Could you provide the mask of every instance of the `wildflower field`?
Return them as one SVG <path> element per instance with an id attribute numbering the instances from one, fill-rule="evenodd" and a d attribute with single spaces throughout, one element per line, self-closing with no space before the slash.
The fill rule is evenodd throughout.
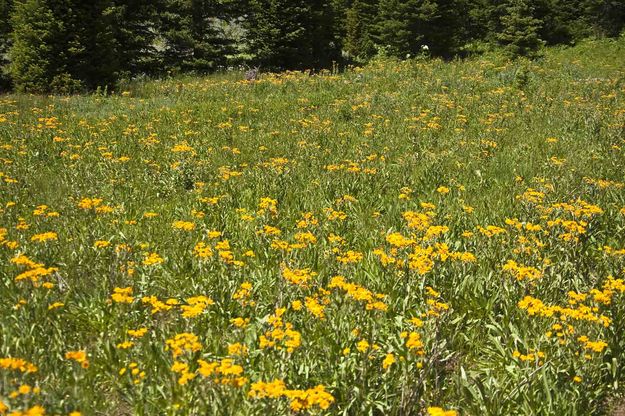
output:
<path id="1" fill-rule="evenodd" d="M 131 83 L 111 96 L 52 97 L 9 95 L 0 98 L 0 415 L 280 415 L 303 414 L 354 415 L 575 415 L 610 414 L 619 408 L 625 366 L 625 41 L 587 41 L 572 49 L 552 49 L 539 61 L 508 62 L 494 55 L 447 63 L 437 60 L 381 61 L 337 74 L 263 74 L 258 81 L 243 81 L 240 74 Z"/>

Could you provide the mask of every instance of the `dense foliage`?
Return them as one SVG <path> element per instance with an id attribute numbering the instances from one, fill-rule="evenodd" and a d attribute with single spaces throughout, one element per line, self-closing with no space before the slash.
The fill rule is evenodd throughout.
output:
<path id="1" fill-rule="evenodd" d="M 118 93 L 65 96 L 7 95 L 0 100 L 0 416 L 63 415 L 387 415 L 392 416 L 617 415 L 625 374 L 625 41 L 587 40 L 573 48 L 550 48 L 541 61 L 515 60 L 491 53 L 459 61 L 382 59 L 341 72 L 263 74 L 252 82 L 235 72 L 152 81 L 137 80 Z"/>
<path id="2" fill-rule="evenodd" d="M 10 81 L 10 76 L 7 72 L 9 63 L 7 55 L 10 48 L 11 42 L 10 36 L 11 32 L 10 16 L 12 5 L 12 0 L 0 0 L 0 91 L 8 88 Z"/>
<path id="3" fill-rule="evenodd" d="M 232 65 L 259 66 L 266 70 L 331 68 L 335 63 L 365 62 L 378 53 L 402 58 L 424 54 L 449 58 L 484 50 L 495 45 L 503 46 L 510 56 L 538 57 L 542 45 L 568 44 L 589 36 L 618 36 L 623 29 L 625 20 L 625 2 L 612 0 L 317 0 L 100 0 L 87 2 L 75 0 L 0 0 L 0 88 L 8 88 L 11 82 L 17 90 L 31 92 L 70 92 L 112 86 L 117 80 L 143 74 L 159 75 L 182 72 L 206 73 Z"/>

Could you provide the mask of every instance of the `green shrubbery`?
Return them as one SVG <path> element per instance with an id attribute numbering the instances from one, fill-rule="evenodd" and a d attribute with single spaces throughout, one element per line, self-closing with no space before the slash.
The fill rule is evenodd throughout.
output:
<path id="1" fill-rule="evenodd" d="M 625 3 L 612 0 L 574 0 L 567 2 L 556 0 L 318 0 L 312 1 L 258 0 L 96 0 L 87 2 L 74 0 L 0 0 L 0 87 L 6 88 L 12 83 L 18 91 L 42 93 L 50 91 L 68 93 L 113 86 L 118 80 L 137 76 L 188 73 L 203 74 L 236 65 L 260 66 L 264 70 L 305 69 L 318 70 L 344 64 L 363 63 L 380 53 L 402 59 L 427 52 L 431 56 L 449 58 L 466 55 L 481 50 L 474 45 L 486 45 L 490 48 L 502 46 L 510 57 L 539 55 L 543 45 L 568 44 L 590 36 L 619 36 L 625 21 Z"/>

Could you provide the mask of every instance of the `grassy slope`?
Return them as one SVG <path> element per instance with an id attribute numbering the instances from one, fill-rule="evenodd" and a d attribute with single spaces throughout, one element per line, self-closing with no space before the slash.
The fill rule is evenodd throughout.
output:
<path id="1" fill-rule="evenodd" d="M 289 401 L 244 399 L 250 382 L 280 378 L 295 389 L 324 385 L 337 401 L 326 412 L 357 414 L 370 412 L 418 414 L 434 404 L 456 409 L 462 414 L 586 414 L 598 412 L 623 380 L 622 306 L 617 294 L 611 305 L 597 305 L 614 322 L 607 328 L 588 321 L 571 321 L 576 331 L 563 346 L 546 334 L 555 320 L 530 316 L 516 305 L 527 294 L 565 307 L 568 292 L 601 288 L 609 273 L 623 279 L 623 257 L 606 255 L 599 247 L 625 248 L 624 177 L 625 44 L 595 40 L 570 49 L 551 49 L 543 61 L 507 63 L 494 56 L 462 62 L 381 62 L 336 76 L 270 75 L 253 84 L 238 82 L 238 74 L 133 84 L 129 96 L 69 97 L 6 96 L 0 99 L 2 173 L 18 182 L 0 185 L 0 201 L 5 207 L 0 226 L 8 229 L 6 239 L 19 242 L 18 249 L 1 248 L 0 356 L 23 357 L 37 364 L 40 370 L 23 378 L 43 390 L 28 403 L 44 403 L 51 413 L 77 409 L 89 414 L 97 412 L 166 413 L 216 412 L 236 407 L 242 413 L 284 413 Z M 436 204 L 434 223 L 450 227 L 437 241 L 477 256 L 477 263 L 436 262 L 424 276 L 406 267 L 382 266 L 373 249 L 392 250 L 384 236 L 395 231 L 420 239 L 424 232 L 407 229 L 402 212 L 421 211 L 420 201 Z M 165 341 L 181 331 L 199 334 L 204 359 L 226 357 L 228 343 L 246 342 L 251 352 L 238 360 L 250 381 L 243 389 L 213 386 L 199 378 L 183 387 L 176 383 Z M 302 346 L 292 353 L 259 348 L 258 337 L 268 329 L 266 318 L 276 308 L 317 295 L 337 273 L 374 292 L 386 294 L 387 313 L 374 312 L 332 289 L 322 322 L 307 311 L 288 310 L 286 319 L 302 334 Z M 143 295 L 182 299 L 204 293 L 216 302 L 202 318 L 184 319 L 174 310 L 153 315 L 138 299 Z M 556 212 L 542 218 L 538 208 L 515 198 L 530 187 L 545 192 L 544 206 L 581 198 L 604 211 L 590 220 Z M 266 223 L 282 229 L 281 239 L 292 241 L 302 212 L 313 212 L 320 224 L 311 228 L 319 242 L 287 253 L 271 248 L 272 238 L 256 233 Z M 58 267 L 63 284 L 48 290 L 13 280 L 23 269 L 8 262 L 19 252 L 45 265 Z M 217 259 L 202 263 L 192 255 L 195 243 L 207 240 L 204 229 L 222 230 L 244 267 L 229 266 Z M 541 224 L 545 231 L 534 234 L 545 247 L 519 255 L 519 232 L 505 224 L 506 217 Z M 426 285 L 435 288 L 451 309 L 439 317 L 427 317 L 424 328 L 412 328 L 406 320 L 428 310 Z M 547 222 L 558 217 L 590 222 L 578 243 L 564 242 Z M 517 281 L 501 268 L 510 259 L 541 270 L 543 276 L 535 282 Z M 308 289 L 288 284 L 280 274 L 284 266 L 316 271 Z M 346 239 L 339 251 L 356 250 L 365 256 L 359 263 L 342 265 L 332 251 L 331 232 Z M 76 207 L 84 197 L 98 197 L 116 209 L 100 216 Z M 243 280 L 253 283 L 255 307 L 242 307 L 231 298 Z M 138 300 L 130 306 L 107 303 L 114 287 L 132 287 Z M 418 331 L 425 343 L 424 358 L 407 350 L 401 331 Z M 584 360 L 579 335 L 607 341 L 608 348 Z M 151 332 L 128 351 L 115 346 L 127 338 L 125 329 L 148 327 Z M 64 360 L 66 350 L 86 349 L 92 365 L 85 371 Z M 118 374 L 118 369 L 135 360 L 147 375 L 139 385 Z M 0 370 L 0 399 L 19 407 L 7 394 L 20 382 Z M 116 254 L 114 248 L 93 249 L 96 239 L 131 245 L 130 254 Z M 278 200 L 278 216 L 257 214 L 262 196 Z M 488 239 L 475 228 L 479 225 L 505 226 L 507 234 Z M 547 357 L 524 363 L 512 355 L 515 350 L 527 355 L 533 348 L 544 352 Z M 143 252 L 156 252 L 166 260 L 162 265 L 142 266 Z M 57 241 L 34 243 L 29 238 L 46 230 L 58 233 Z M 191 233 L 171 229 L 173 220 L 190 220 L 197 225 Z M 330 207 L 348 214 L 345 221 L 328 221 L 324 209 Z M 359 354 L 355 344 L 364 338 L 381 349 Z M 250 317 L 251 325 L 243 331 L 228 323 L 237 316 Z M 34 207 L 45 204 L 60 217 L 33 216 Z M 380 364 L 389 351 L 399 360 L 386 372 Z M 614 181 L 605 188 L 590 184 L 585 178 Z M 257 219 L 247 223 L 235 209 L 244 208 Z M 243 175 L 224 180 L 224 165 Z M 193 152 L 171 152 L 181 142 L 191 146 Z M 199 198 L 222 196 L 214 207 Z M 66 305 L 48 312 L 48 305 L 57 300 Z M 15 229 L 21 216 L 31 227 Z M 148 210 L 160 214 L 154 219 L 141 218 Z M 40 117 L 57 117 L 48 128 Z M 446 195 L 436 191 L 441 185 L 452 190 Z M 192 368 L 199 355 L 186 357 Z M 272 157 L 289 159 L 283 167 Z M 192 210 L 204 212 L 204 218 L 193 217 Z M 350 194 L 357 202 L 336 199 Z M 408 253 L 400 250 L 396 257 L 408 259 Z M 251 248 L 255 258 L 242 257 Z M 327 165 L 344 166 L 332 172 Z M 19 298 L 28 302 L 16 309 Z M 475 207 L 469 215 L 462 206 Z"/>

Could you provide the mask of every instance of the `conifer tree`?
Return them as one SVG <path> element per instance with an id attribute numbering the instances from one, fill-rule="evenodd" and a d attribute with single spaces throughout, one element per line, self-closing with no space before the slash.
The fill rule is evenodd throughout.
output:
<path id="1" fill-rule="evenodd" d="M 109 12 L 113 22 L 112 27 L 120 69 L 126 76 L 143 73 L 158 73 L 161 68 L 156 45 L 160 30 L 160 16 L 165 7 L 165 0 L 114 0 Z"/>
<path id="2" fill-rule="evenodd" d="M 625 28 L 625 1 L 621 0 L 586 0 L 584 6 L 584 12 L 586 19 L 592 26 L 596 35 L 612 37 L 618 36 Z"/>
<path id="3" fill-rule="evenodd" d="M 268 68 L 280 69 L 318 69 L 328 65 L 336 55 L 338 48 L 333 42 L 334 34 L 332 23 L 333 17 L 331 2 L 327 0 L 306 1 L 302 0 L 249 0 L 249 12 L 245 24 L 248 34 L 248 40 L 249 52 L 255 56 L 255 62 Z"/>
<path id="4" fill-rule="evenodd" d="M 428 34 L 432 32 L 438 16 L 438 4 L 433 0 L 381 0 L 379 6 L 379 12 L 377 28 L 377 39 L 380 46 L 387 48 L 391 55 L 402 58 L 418 53 L 422 46 L 426 44 L 424 40 Z"/>
<path id="5" fill-rule="evenodd" d="M 12 14 L 13 42 L 9 55 L 11 60 L 11 75 L 18 91 L 39 92 L 57 91 L 65 93 L 78 91 L 84 88 L 92 88 L 111 85 L 115 80 L 118 68 L 115 51 L 115 44 L 108 14 L 110 3 L 106 0 L 95 0 L 88 2 L 73 0 L 17 0 Z"/>
<path id="6" fill-rule="evenodd" d="M 117 45 L 113 28 L 114 19 L 111 13 L 112 2 L 108 0 L 92 0 L 88 1 L 74 0 L 50 0 L 50 3 L 57 4 L 55 12 L 64 24 L 63 37 L 59 42 L 64 51 L 61 56 L 64 60 L 63 64 L 73 79 L 80 80 L 88 90 L 98 87 L 112 87 L 116 80 L 119 72 L 119 49 Z"/>
<path id="7" fill-rule="evenodd" d="M 332 0 L 331 4 L 333 11 L 333 15 L 334 19 L 332 25 L 335 39 L 334 41 L 339 49 L 343 49 L 344 43 L 346 36 L 347 30 L 346 26 L 347 14 L 348 10 L 352 7 L 353 0 Z"/>
<path id="8" fill-rule="evenodd" d="M 467 43 L 477 39 L 485 41 L 487 39 L 489 32 L 489 21 L 494 17 L 493 8 L 494 8 L 491 0 L 467 0 L 466 4 L 467 10 L 460 12 L 460 19 L 464 19 L 464 28 L 468 34 L 468 38 L 462 43 Z"/>
<path id="9" fill-rule="evenodd" d="M 183 71 L 192 71 L 202 73 L 209 72 L 226 63 L 226 56 L 232 49 L 232 43 L 219 28 L 217 24 L 220 19 L 226 19 L 228 15 L 226 5 L 223 1 L 215 0 L 169 0 L 166 7 L 166 12 L 162 14 L 162 33 L 165 43 L 164 62 L 167 67 Z"/>
<path id="10" fill-rule="evenodd" d="M 375 54 L 376 50 L 374 37 L 375 27 L 378 11 L 378 0 L 354 0 L 351 6 L 347 10 L 345 16 L 345 39 L 343 48 L 353 59 L 362 60 L 369 58 Z"/>
<path id="11" fill-rule="evenodd" d="M 10 48 L 12 27 L 11 20 L 12 0 L 0 0 L 0 92 L 9 88 L 10 82 L 8 53 Z"/>
<path id="12" fill-rule="evenodd" d="M 255 56 L 255 60 L 259 65 L 269 68 L 277 68 L 292 69 L 304 67 L 311 52 L 311 40 L 307 33 L 307 29 L 305 23 L 308 18 L 308 9 L 306 1 L 296 0 L 250 0 L 249 4 L 250 8 L 248 18 L 245 22 L 247 30 L 248 42 L 251 55 Z"/>
<path id="13" fill-rule="evenodd" d="M 334 62 L 340 58 L 340 43 L 337 39 L 336 15 L 337 11 L 334 6 L 332 0 L 310 0 L 309 4 L 311 16 L 310 27 L 308 31 L 311 41 L 311 58 L 304 69 L 315 69 L 330 68 Z"/>
<path id="14" fill-rule="evenodd" d="M 574 7 L 575 0 L 563 2 L 556 0 L 535 0 L 533 3 L 534 11 L 533 16 L 542 22 L 538 33 L 540 38 L 544 40 L 546 44 L 567 43 L 571 40 L 571 32 L 565 21 L 569 20 L 566 15 L 569 11 L 567 5 Z"/>
<path id="15" fill-rule="evenodd" d="M 432 55 L 445 57 L 449 58 L 457 54 L 461 47 L 472 40 L 474 36 L 471 30 L 479 30 L 476 22 L 472 20 L 475 16 L 471 14 L 472 5 L 471 0 L 433 0 L 436 5 L 436 13 L 428 16 L 428 20 L 423 22 L 423 43 L 428 45 L 429 50 Z"/>
<path id="16" fill-rule="evenodd" d="M 267 69 L 319 69 L 329 67 L 345 53 L 352 60 L 365 62 L 380 49 L 400 58 L 417 55 L 426 44 L 431 55 L 452 57 L 467 50 L 481 50 L 481 43 L 469 44 L 476 39 L 503 46 L 511 56 L 536 56 L 542 45 L 570 43 L 588 36 L 618 36 L 625 28 L 625 1 L 617 0 L 187 0 L 0 0 L 0 90 L 11 84 L 20 91 L 39 92 L 71 92 L 112 85 L 121 76 L 127 77 L 141 73 L 158 73 L 168 69 L 206 73 L 230 62 L 234 55 Z"/>
<path id="17" fill-rule="evenodd" d="M 60 52 L 59 42 L 62 32 L 62 23 L 57 21 L 53 13 L 44 0 L 26 0 L 16 2 L 12 15 L 13 42 L 10 52 L 12 81 L 18 91 L 39 93 L 48 91 L 53 79 L 61 74 L 64 69 L 59 61 L 58 56 Z"/>
<path id="18" fill-rule="evenodd" d="M 506 51 L 511 57 L 524 56 L 532 58 L 537 56 L 539 50 L 544 43 L 539 37 L 538 33 L 540 29 L 541 21 L 533 17 L 533 7 L 529 4 L 528 0 L 507 0 L 505 7 L 505 14 L 501 17 L 500 22 L 502 28 L 497 37 L 500 43 L 504 46 Z"/>

